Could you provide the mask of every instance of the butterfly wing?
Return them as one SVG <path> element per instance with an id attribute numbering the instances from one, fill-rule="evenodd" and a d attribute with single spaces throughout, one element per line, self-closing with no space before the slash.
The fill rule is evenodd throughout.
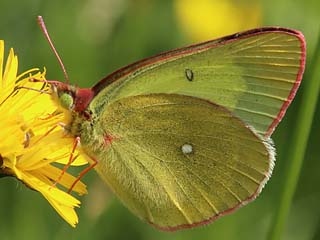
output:
<path id="1" fill-rule="evenodd" d="M 292 100 L 300 83 L 304 69 L 305 59 L 305 43 L 302 33 L 293 30 L 278 28 L 262 28 L 240 33 L 223 38 L 171 51 L 137 62 L 119 70 L 108 76 L 93 88 L 96 96 L 93 102 L 97 112 L 102 111 L 107 104 L 125 97 L 154 93 L 172 93 L 188 95 L 205 99 L 225 107 L 248 125 L 252 126 L 258 133 L 264 136 L 270 136 L 276 126 L 282 118 L 288 106 Z"/>
<path id="2" fill-rule="evenodd" d="M 208 101 L 193 97 L 174 94 L 151 94 L 122 98 L 109 105 L 97 121 L 94 131 L 104 133 L 97 138 L 109 139 L 104 144 L 94 144 L 94 148 L 102 146 L 94 155 L 99 161 L 96 169 L 101 176 L 130 210 L 146 221 L 163 230 L 173 230 L 207 223 L 238 208 L 256 197 L 271 173 L 274 157 L 274 152 L 269 140 L 265 140 L 250 129 L 238 118 L 225 108 L 214 104 Z"/>

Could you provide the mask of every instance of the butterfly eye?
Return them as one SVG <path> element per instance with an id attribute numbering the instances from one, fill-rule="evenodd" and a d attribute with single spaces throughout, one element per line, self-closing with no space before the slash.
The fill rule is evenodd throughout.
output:
<path id="1" fill-rule="evenodd" d="M 62 107 L 69 110 L 72 109 L 73 104 L 74 102 L 73 98 L 70 94 L 66 93 L 62 93 L 59 97 L 60 103 Z"/>

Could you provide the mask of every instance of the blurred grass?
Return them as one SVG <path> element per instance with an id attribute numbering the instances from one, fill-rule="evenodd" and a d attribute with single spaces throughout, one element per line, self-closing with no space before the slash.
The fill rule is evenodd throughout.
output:
<path id="1" fill-rule="evenodd" d="M 69 73 L 72 82 L 84 87 L 92 86 L 96 82 L 115 69 L 147 56 L 195 42 L 199 37 L 196 30 L 185 31 L 186 27 L 213 29 L 211 39 L 223 34 L 215 30 L 218 24 L 230 29 L 228 22 L 238 21 L 232 13 L 228 17 L 228 21 L 222 21 L 218 19 L 201 21 L 202 13 L 196 14 L 199 25 L 193 26 L 188 25 L 184 26 L 174 7 L 175 0 L 137 0 L 47 1 L 15 1 L 1 0 L 0 5 L 1 13 L 0 18 L 0 38 L 5 40 L 6 51 L 11 45 L 18 54 L 20 71 L 36 66 L 46 66 L 48 70 L 47 78 L 63 80 L 63 75 L 49 47 L 36 23 L 36 15 L 43 15 L 51 35 Z M 277 160 L 273 175 L 258 199 L 235 213 L 205 227 L 171 233 L 165 233 L 157 231 L 134 216 L 110 193 L 93 171 L 84 179 L 89 185 L 89 195 L 82 198 L 82 205 L 78 212 L 80 220 L 78 227 L 74 229 L 68 226 L 39 194 L 27 188 L 11 178 L 2 178 L 0 182 L 0 240 L 31 239 L 129 239 L 223 239 L 267 239 L 268 233 L 274 224 L 273 218 L 283 192 L 282 184 L 286 181 L 289 167 L 294 159 L 288 154 L 295 150 L 288 143 L 299 118 L 297 113 L 305 97 L 311 75 L 309 74 L 304 77 L 296 98 L 273 136 L 277 150 Z M 320 208 L 318 203 L 320 199 L 320 189 L 317 185 L 320 181 L 319 141 L 320 123 L 320 105 L 318 100 L 305 155 L 299 180 L 281 239 L 299 240 L 310 239 L 320 234 Z M 299 29 L 305 34 L 307 42 L 307 74 L 313 60 L 309 57 L 320 53 L 315 47 L 320 23 L 320 2 L 312 0 L 267 0 L 259 1 L 241 0 L 233 4 L 261 4 L 261 20 L 251 26 L 266 25 L 275 25 Z M 309 126 L 299 121 L 301 129 Z M 318 63 L 313 69 L 320 71 Z M 196 11 L 195 8 L 188 11 Z"/>
<path id="2" fill-rule="evenodd" d="M 302 97 L 302 101 L 297 115 L 297 119 L 291 139 L 290 143 L 288 144 L 289 148 L 287 152 L 287 156 L 291 161 L 291 163 L 285 176 L 286 176 L 282 185 L 282 193 L 279 204 L 276 209 L 276 213 L 273 224 L 271 224 L 270 233 L 270 240 L 278 240 L 282 239 L 284 227 L 288 217 L 293 198 L 299 178 L 308 142 L 310 132 L 318 99 L 320 88 L 320 73 L 319 69 L 320 63 L 320 34 L 318 34 L 318 43 L 315 49 L 309 70 L 305 77 L 306 81 L 305 88 Z"/>

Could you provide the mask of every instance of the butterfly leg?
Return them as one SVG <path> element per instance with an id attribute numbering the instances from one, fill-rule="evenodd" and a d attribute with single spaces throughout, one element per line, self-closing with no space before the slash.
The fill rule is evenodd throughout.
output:
<path id="1" fill-rule="evenodd" d="M 80 137 L 76 137 L 74 141 L 74 142 L 71 153 L 70 154 L 69 159 L 67 163 L 62 170 L 61 174 L 60 175 L 52 185 L 51 187 L 55 187 L 59 181 L 60 181 L 67 170 L 74 161 L 76 158 L 75 156 L 74 158 L 74 153 L 77 146 L 79 145 L 80 141 Z"/>
<path id="2" fill-rule="evenodd" d="M 70 193 L 76 184 L 80 181 L 82 177 L 92 169 L 98 164 L 98 161 L 94 158 L 91 157 L 92 161 L 93 159 L 93 164 L 92 162 L 89 166 L 79 173 L 79 175 L 76 180 L 75 180 L 71 186 L 68 191 L 68 193 Z"/>
<path id="3" fill-rule="evenodd" d="M 41 120 L 48 120 L 53 117 L 57 115 L 58 114 L 57 111 L 55 111 L 53 112 L 46 115 L 48 116 L 39 118 Z"/>
<path id="4" fill-rule="evenodd" d="M 92 161 L 92 163 L 86 168 L 82 171 L 80 173 L 76 180 L 75 180 L 71 186 L 68 191 L 68 193 L 70 193 L 74 187 L 80 180 L 83 176 L 96 166 L 98 163 L 98 162 L 95 158 L 91 157 L 90 157 Z M 104 137 L 104 138 L 106 145 L 109 145 L 112 141 L 115 138 L 108 134 Z"/>

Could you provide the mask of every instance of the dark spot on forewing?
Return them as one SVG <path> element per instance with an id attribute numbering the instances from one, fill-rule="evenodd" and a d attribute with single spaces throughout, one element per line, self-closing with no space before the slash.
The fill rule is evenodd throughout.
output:
<path id="1" fill-rule="evenodd" d="M 188 81 L 193 81 L 194 79 L 194 74 L 192 70 L 190 69 L 185 69 L 185 75 Z"/>

